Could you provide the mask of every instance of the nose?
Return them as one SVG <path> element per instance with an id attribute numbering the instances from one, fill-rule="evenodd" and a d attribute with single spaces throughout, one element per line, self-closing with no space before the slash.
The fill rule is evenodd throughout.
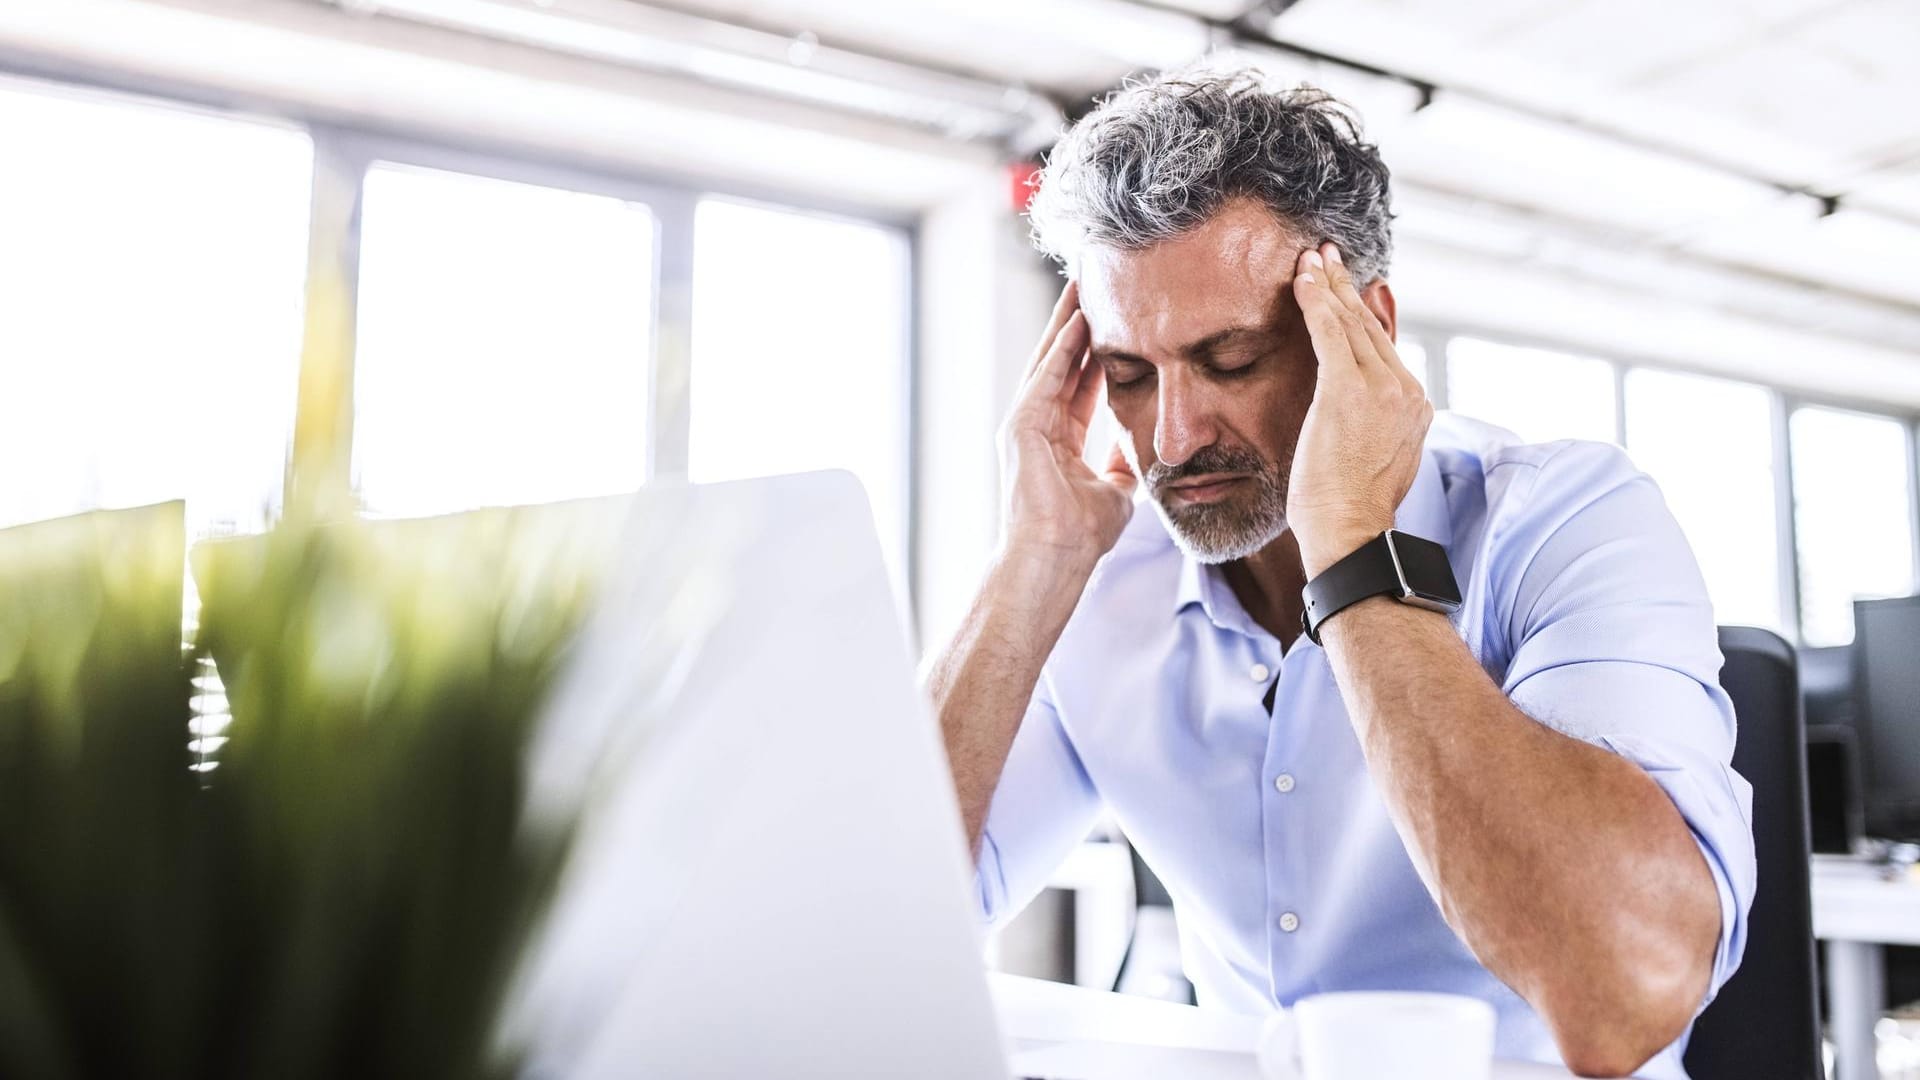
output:
<path id="1" fill-rule="evenodd" d="M 1159 379 L 1154 447 L 1157 460 L 1166 466 L 1177 467 L 1183 464 L 1195 453 L 1216 441 L 1216 431 L 1207 394 L 1179 365 L 1166 365 L 1173 370 L 1163 369 Z"/>

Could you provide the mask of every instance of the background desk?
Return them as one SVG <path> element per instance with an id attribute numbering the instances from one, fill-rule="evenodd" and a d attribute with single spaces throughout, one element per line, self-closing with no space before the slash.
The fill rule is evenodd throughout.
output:
<path id="1" fill-rule="evenodd" d="M 1909 874 L 1898 882 L 1883 881 L 1873 867 L 1845 856 L 1815 856 L 1812 881 L 1815 936 L 1825 943 L 1829 1031 L 1835 1047 L 1835 1080 L 1878 1080 L 1874 1026 L 1882 1008 L 1885 993 L 1884 944 L 1920 945 L 1920 880 Z"/>
<path id="2" fill-rule="evenodd" d="M 1002 1028 L 1011 1045 L 1016 1076 L 1065 1080 L 1161 1080 L 1171 1076 L 1189 1080 L 1261 1080 L 1255 1053 L 1265 1018 L 1207 1011 L 1188 1006 L 1010 975 L 991 975 L 992 991 Z M 1492 1073 L 1494 1080 L 1573 1080 L 1566 1070 L 1529 1063 L 1497 1062 Z"/>

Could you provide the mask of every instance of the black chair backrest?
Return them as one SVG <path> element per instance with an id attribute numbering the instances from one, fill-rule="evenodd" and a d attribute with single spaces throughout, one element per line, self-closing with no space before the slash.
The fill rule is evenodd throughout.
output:
<path id="1" fill-rule="evenodd" d="M 1684 1062 L 1693 1080 L 1744 1080 L 1761 1076 L 1783 1080 L 1819 1080 L 1822 1076 L 1810 885 L 1810 845 L 1803 713 L 1795 654 L 1787 642 L 1768 630 L 1745 627 L 1721 627 L 1718 638 L 1725 660 L 1720 679 L 1735 708 L 1739 731 L 1732 766 L 1753 785 L 1753 819 L 1758 875 L 1757 893 L 1750 912 L 1745 954 L 1738 970 L 1695 1024 Z"/>
<path id="2" fill-rule="evenodd" d="M 1851 854 L 1865 834 L 1863 797 L 1859 772 L 1858 748 L 1855 730 L 1851 725 L 1809 723 L 1806 730 L 1809 811 L 1813 851 L 1817 854 Z"/>

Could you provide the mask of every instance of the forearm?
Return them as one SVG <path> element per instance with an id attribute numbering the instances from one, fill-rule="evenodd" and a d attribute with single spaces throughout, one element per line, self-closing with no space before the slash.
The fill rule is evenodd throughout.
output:
<path id="1" fill-rule="evenodd" d="M 997 555 L 961 627 L 930 668 L 926 684 L 940 724 L 970 850 L 977 852 L 985 820 L 1014 738 L 1047 659 L 1073 611 L 1091 570 L 1080 570 L 1078 559 L 1004 550 Z"/>
<path id="2" fill-rule="evenodd" d="M 1639 766 L 1605 750 L 1554 731 L 1518 710 L 1484 672 L 1446 619 L 1379 596 L 1331 618 L 1322 631 L 1327 653 L 1370 769 L 1414 861 L 1445 916 L 1483 964 L 1535 1006 L 1552 1028 L 1573 1068 L 1593 1073 L 1628 1072 L 1680 1033 L 1706 989 L 1719 930 L 1718 890 L 1682 816 Z"/>

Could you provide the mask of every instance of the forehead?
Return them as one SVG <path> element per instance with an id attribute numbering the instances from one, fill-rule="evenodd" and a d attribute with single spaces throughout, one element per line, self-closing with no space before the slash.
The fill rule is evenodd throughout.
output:
<path id="1" fill-rule="evenodd" d="M 1181 236 L 1138 251 L 1090 250 L 1082 257 L 1080 269 L 1080 304 L 1086 315 L 1094 348 L 1146 355 L 1176 350 L 1226 327 L 1264 325 L 1272 319 L 1276 300 L 1291 304 L 1288 284 L 1302 242 L 1267 209 L 1248 200 L 1235 200 L 1198 227 Z"/>

